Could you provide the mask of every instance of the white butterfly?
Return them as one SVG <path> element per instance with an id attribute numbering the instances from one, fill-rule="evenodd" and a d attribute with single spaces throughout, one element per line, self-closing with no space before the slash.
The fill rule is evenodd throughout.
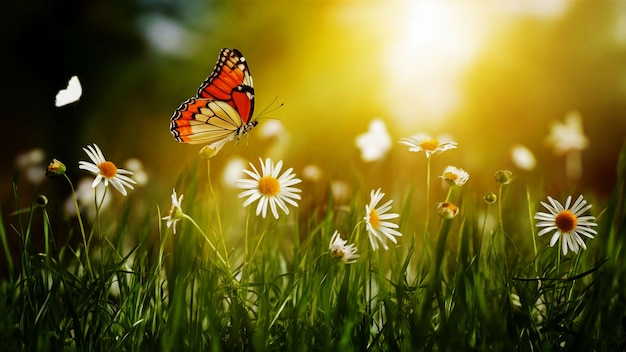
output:
<path id="1" fill-rule="evenodd" d="M 82 89 L 81 85 L 77 76 L 72 76 L 69 81 L 67 88 L 59 91 L 56 96 L 55 103 L 56 107 L 60 107 L 77 101 L 79 100 L 82 94 Z"/>

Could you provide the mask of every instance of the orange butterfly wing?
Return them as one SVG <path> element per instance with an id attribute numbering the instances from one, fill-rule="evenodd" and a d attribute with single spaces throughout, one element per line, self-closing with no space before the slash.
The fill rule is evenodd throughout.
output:
<path id="1" fill-rule="evenodd" d="M 248 123 L 252 116 L 254 108 L 254 94 L 253 81 L 245 58 L 241 52 L 236 49 L 223 48 L 221 51 L 214 69 L 210 76 L 202 83 L 198 90 L 196 97 L 220 100 L 226 102 L 238 111 L 244 123 Z"/>
<path id="2" fill-rule="evenodd" d="M 228 103 L 224 101 L 199 98 L 191 98 L 182 103 L 178 113 L 177 119 L 171 122 L 171 130 L 174 136 L 178 141 L 191 144 L 210 144 L 219 141 L 227 142 L 246 132 L 245 125 L 242 127 L 242 122 L 239 114 Z"/>
<path id="3" fill-rule="evenodd" d="M 180 142 L 193 144 L 210 143 L 221 141 L 227 142 L 246 133 L 257 124 L 257 120 L 251 121 L 254 108 L 254 93 L 253 82 L 245 59 L 239 50 L 226 48 L 221 50 L 216 64 L 210 76 L 201 84 L 195 97 L 183 102 L 171 117 L 170 129 L 175 139 Z"/>

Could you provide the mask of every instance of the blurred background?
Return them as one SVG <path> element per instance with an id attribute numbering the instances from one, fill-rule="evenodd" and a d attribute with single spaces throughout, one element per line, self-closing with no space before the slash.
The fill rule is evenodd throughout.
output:
<path id="1" fill-rule="evenodd" d="M 480 197 L 486 192 L 498 190 L 492 176 L 498 169 L 511 169 L 519 179 L 556 197 L 576 191 L 604 199 L 613 187 L 618 153 L 626 135 L 626 3 L 618 1 L 513 0 L 497 1 L 218 1 L 126 0 L 59 1 L 35 0 L 27 2 L 7 1 L 0 5 L 1 91 L 3 130 L 0 181 L 0 194 L 4 214 L 16 209 L 11 182 L 19 169 L 20 203 L 28 205 L 34 192 L 46 194 L 57 208 L 62 208 L 69 191 L 61 182 L 28 178 L 28 165 L 46 165 L 54 157 L 64 162 L 76 186 L 86 174 L 78 170 L 77 161 L 88 159 L 80 147 L 96 142 L 117 166 L 139 170 L 146 182 L 128 197 L 145 200 L 151 212 L 157 203 L 166 212 L 171 191 L 181 174 L 197 164 L 199 147 L 176 143 L 169 131 L 170 116 L 182 101 L 192 96 L 212 70 L 221 47 L 237 48 L 245 54 L 255 83 L 257 115 L 266 109 L 259 126 L 238 144 L 228 144 L 212 162 L 212 172 L 219 181 L 224 171 L 267 157 L 284 160 L 307 183 L 321 182 L 317 189 L 325 189 L 328 180 L 339 180 L 367 195 L 372 188 L 382 187 L 393 195 L 402 195 L 408 183 L 417 189 L 424 184 L 425 156 L 411 153 L 398 140 L 420 132 L 435 136 L 448 135 L 458 142 L 459 148 L 433 158 L 433 177 L 450 164 L 469 171 L 471 192 Z M 572 111 L 579 114 L 588 145 L 580 151 L 582 172 L 576 179 L 567 181 L 564 155 L 556 155 L 546 141 L 554 121 L 563 121 Z M 367 132 L 372 120 L 381 119 L 392 142 L 376 160 L 364 161 L 355 138 Z M 53 99 L 73 75 L 78 75 L 84 91 L 80 101 L 57 109 Z M 512 161 L 511 148 L 520 143 L 535 156 L 534 164 L 520 166 Z M 215 184 L 219 190 L 237 195 L 226 179 Z M 317 200 L 303 199 L 302 211 Z"/>

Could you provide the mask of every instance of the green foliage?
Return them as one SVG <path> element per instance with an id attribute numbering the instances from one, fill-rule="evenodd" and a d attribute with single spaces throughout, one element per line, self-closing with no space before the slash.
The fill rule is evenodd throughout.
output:
<path id="1" fill-rule="evenodd" d="M 485 225 L 483 211 L 490 209 L 481 199 L 463 199 L 463 211 L 453 219 L 439 219 L 438 236 L 405 233 L 398 246 L 387 251 L 372 251 L 361 222 L 364 206 L 355 199 L 347 210 L 338 208 L 330 198 L 309 220 L 259 219 L 249 212 L 246 216 L 244 246 L 229 251 L 223 243 L 221 226 L 216 226 L 215 202 L 206 202 L 195 177 L 184 177 L 178 183 L 186 189 L 186 214 L 200 220 L 197 228 L 184 218 L 175 236 L 170 229 L 159 227 L 158 233 L 131 234 L 130 205 L 121 210 L 112 240 L 105 235 L 96 218 L 86 241 L 57 242 L 45 207 L 34 201 L 29 211 L 17 211 L 12 229 L 22 240 L 20 254 L 8 251 L 6 221 L 0 224 L 0 235 L 8 263 L 19 256 L 19 263 L 0 284 L 0 350 L 245 350 L 352 351 L 375 350 L 520 350 L 524 351 L 585 350 L 617 350 L 625 347 L 626 271 L 623 238 L 626 234 L 626 189 L 621 175 L 607 206 L 598 217 L 598 235 L 578 254 L 560 257 L 558 248 L 544 247 L 528 258 L 517 247 L 536 248 L 532 222 L 519 230 L 509 228 L 507 217 L 492 229 Z M 354 229 L 348 240 L 358 244 L 360 257 L 355 264 L 345 265 L 329 256 L 328 243 L 339 222 Z M 406 204 L 401 211 L 402 227 L 422 228 L 410 220 L 412 211 Z M 34 236 L 45 237 L 44 252 L 31 243 Z M 626 149 L 622 151 L 618 174 L 626 173 Z M 519 211 L 524 219 L 533 205 L 522 202 Z M 522 233 L 525 237 L 511 237 L 508 233 Z M 142 226 L 148 228 L 152 219 L 145 219 Z M 509 204 L 498 203 L 501 213 Z M 531 199 L 527 192 L 518 199 Z"/>

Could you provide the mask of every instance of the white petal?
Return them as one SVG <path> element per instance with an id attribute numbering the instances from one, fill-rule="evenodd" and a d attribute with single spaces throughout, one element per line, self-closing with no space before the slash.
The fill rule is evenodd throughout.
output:
<path id="1" fill-rule="evenodd" d="M 545 235 L 545 234 L 557 229 L 557 227 L 555 226 L 550 226 L 552 227 L 545 228 L 541 230 L 538 234 L 538 236 L 542 236 Z"/>
<path id="2" fill-rule="evenodd" d="M 559 231 L 556 231 L 551 239 L 550 244 L 551 247 L 553 247 L 557 242 L 561 236 Z"/>

